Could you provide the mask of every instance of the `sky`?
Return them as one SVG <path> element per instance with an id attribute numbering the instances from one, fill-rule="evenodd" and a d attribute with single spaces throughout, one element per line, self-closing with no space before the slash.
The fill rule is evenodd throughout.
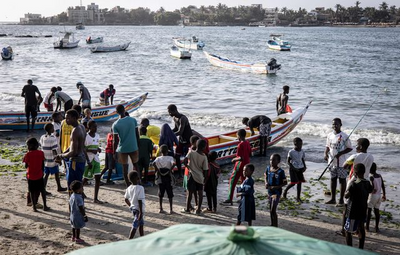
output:
<path id="1" fill-rule="evenodd" d="M 131 9 L 141 7 L 147 7 L 155 11 L 162 7 L 167 10 L 171 10 L 179 9 L 184 6 L 193 5 L 199 7 L 202 5 L 216 5 L 222 3 L 230 7 L 232 6 L 258 4 L 263 4 L 263 7 L 286 7 L 290 9 L 297 9 L 300 7 L 305 8 L 309 11 L 315 7 L 320 7 L 333 8 L 337 3 L 347 7 L 354 6 L 355 0 L 326 0 L 322 1 L 314 0 L 303 1 L 297 0 L 272 0 L 268 1 L 256 0 L 173 0 L 146 0 L 145 2 L 128 0 L 92 0 L 90 1 L 82 1 L 82 5 L 86 6 L 93 2 L 99 5 L 100 8 L 111 8 L 118 5 L 124 8 Z M 0 21 L 19 21 L 19 18 L 23 17 L 25 13 L 30 13 L 41 14 L 46 17 L 55 15 L 67 10 L 68 6 L 78 6 L 81 2 L 77 0 L 13 0 L 2 3 L 0 10 Z M 382 0 L 360 0 L 362 7 L 371 6 L 378 7 Z M 397 4 L 397 7 L 400 7 L 400 0 L 386 0 L 389 6 Z"/>

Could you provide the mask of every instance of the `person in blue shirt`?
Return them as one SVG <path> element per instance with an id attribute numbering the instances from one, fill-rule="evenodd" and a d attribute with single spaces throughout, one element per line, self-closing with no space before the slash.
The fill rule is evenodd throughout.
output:
<path id="1" fill-rule="evenodd" d="M 114 149 L 118 154 L 118 158 L 119 162 L 123 167 L 123 176 L 127 187 L 129 187 L 130 183 L 128 179 L 128 157 L 130 158 L 135 169 L 137 171 L 139 170 L 138 166 L 139 154 L 138 146 L 139 136 L 138 127 L 136 119 L 125 115 L 125 109 L 123 105 L 119 105 L 115 108 L 120 117 L 112 126 L 112 129 L 114 133 Z"/>
<path id="2" fill-rule="evenodd" d="M 252 226 L 252 221 L 256 219 L 256 212 L 254 194 L 254 179 L 251 177 L 255 169 L 254 164 L 248 164 L 244 166 L 244 170 L 243 174 L 246 178 L 242 184 L 237 188 L 237 197 L 241 197 L 238 210 L 239 212 L 236 225 L 240 225 L 242 221 L 247 221 L 249 226 Z"/>
<path id="3" fill-rule="evenodd" d="M 283 170 L 278 166 L 281 160 L 280 154 L 273 154 L 270 158 L 270 166 L 267 167 L 265 173 L 265 186 L 268 191 L 269 199 L 270 212 L 271 222 L 271 226 L 278 227 L 278 217 L 276 212 L 278 205 L 282 192 L 282 187 L 286 185 L 287 181 L 284 170 Z"/>

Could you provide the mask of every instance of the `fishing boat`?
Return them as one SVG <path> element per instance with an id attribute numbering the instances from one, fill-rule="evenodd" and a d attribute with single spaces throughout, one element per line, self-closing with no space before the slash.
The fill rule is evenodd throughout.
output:
<path id="1" fill-rule="evenodd" d="M 276 63 L 276 59 L 272 58 L 268 63 L 258 63 L 252 64 L 244 63 L 237 61 L 231 60 L 227 58 L 212 54 L 205 52 L 204 52 L 208 60 L 212 65 L 223 68 L 234 70 L 238 70 L 243 72 L 247 72 L 261 74 L 276 74 L 277 72 L 281 67 L 281 65 Z"/>
<path id="2" fill-rule="evenodd" d="M 190 59 L 192 55 L 192 52 L 190 50 L 176 47 L 177 46 L 173 46 L 170 48 L 170 52 L 171 56 L 181 59 Z"/>
<path id="3" fill-rule="evenodd" d="M 85 30 L 85 27 L 83 23 L 83 12 L 81 12 L 85 10 L 84 9 L 82 6 L 82 0 L 80 2 L 80 17 L 81 15 L 80 19 L 81 19 L 79 23 L 76 24 L 76 30 Z"/>
<path id="4" fill-rule="evenodd" d="M 289 42 L 282 39 L 282 37 L 283 35 L 274 34 L 272 34 L 270 35 L 271 39 L 267 42 L 269 48 L 274 50 L 283 51 L 289 51 L 291 50 L 291 46 Z"/>
<path id="5" fill-rule="evenodd" d="M 13 51 L 11 47 L 12 46 L 7 46 L 9 47 L 4 47 L 1 52 L 1 56 L 3 60 L 12 60 L 13 58 Z"/>
<path id="6" fill-rule="evenodd" d="M 174 45 L 180 48 L 187 48 L 193 50 L 201 50 L 205 47 L 205 43 L 199 40 L 196 36 L 192 36 L 192 38 L 191 39 L 179 38 L 173 38 Z"/>
<path id="7" fill-rule="evenodd" d="M 101 43 L 103 42 L 103 37 L 98 37 L 93 39 L 93 37 L 92 39 L 90 35 L 86 40 L 87 45 L 88 44 Z"/>
<path id="8" fill-rule="evenodd" d="M 90 48 L 91 52 L 94 53 L 114 52 L 119 51 L 125 51 L 129 46 L 131 42 L 128 42 L 128 43 L 112 46 L 97 46 Z"/>
<path id="9" fill-rule="evenodd" d="M 81 23 L 78 23 L 76 26 L 76 30 L 85 30 L 85 26 Z"/>
<path id="10" fill-rule="evenodd" d="M 76 48 L 78 45 L 80 40 L 75 40 L 74 33 L 70 32 L 65 32 L 64 36 L 60 38 L 56 41 L 53 44 L 54 48 L 57 49 L 67 49 Z"/>
<path id="11" fill-rule="evenodd" d="M 25 112 L 0 112 L 0 130 L 26 130 L 26 121 Z M 98 107 L 92 108 L 92 118 L 97 122 L 104 122 L 113 120 L 118 118 L 118 114 L 116 111 L 116 105 L 110 105 L 108 106 Z M 124 106 L 127 112 L 130 113 L 139 109 L 146 99 L 148 93 L 144 94 L 125 102 L 119 103 Z M 44 125 L 51 122 L 51 116 L 53 112 L 38 112 L 38 114 L 35 125 L 35 129 L 43 129 Z"/>

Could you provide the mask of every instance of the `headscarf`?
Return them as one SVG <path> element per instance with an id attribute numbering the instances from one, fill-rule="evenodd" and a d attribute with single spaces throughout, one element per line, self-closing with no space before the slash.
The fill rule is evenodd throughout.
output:
<path id="1" fill-rule="evenodd" d="M 167 123 L 164 123 L 161 128 L 160 137 L 159 146 L 164 145 L 164 144 L 167 145 L 169 149 L 173 148 L 174 144 L 178 144 L 178 141 L 176 136 Z"/>

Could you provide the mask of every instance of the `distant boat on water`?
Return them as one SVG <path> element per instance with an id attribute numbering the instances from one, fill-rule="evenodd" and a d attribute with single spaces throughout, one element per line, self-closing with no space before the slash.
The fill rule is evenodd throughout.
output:
<path id="1" fill-rule="evenodd" d="M 129 46 L 131 42 L 128 42 L 128 43 L 112 46 L 95 46 L 91 48 L 90 49 L 92 53 L 112 52 L 121 51 L 125 51 Z"/>
<path id="2" fill-rule="evenodd" d="M 81 20 L 80 22 L 76 24 L 76 30 L 85 30 L 85 27 L 83 23 L 82 8 L 82 0 L 80 2 L 80 10 Z"/>
<path id="3" fill-rule="evenodd" d="M 59 38 L 58 40 L 53 43 L 54 48 L 57 49 L 68 49 L 75 48 L 78 46 L 79 42 L 79 40 L 75 40 L 74 33 L 70 32 L 65 32 L 64 37 Z"/>
<path id="4" fill-rule="evenodd" d="M 86 40 L 86 43 L 89 44 L 98 43 L 102 43 L 103 41 L 103 37 L 99 37 L 92 39 L 90 35 Z"/>
<path id="5" fill-rule="evenodd" d="M 205 47 L 205 43 L 199 40 L 196 36 L 192 36 L 192 38 L 190 39 L 183 38 L 179 37 L 173 38 L 174 45 L 180 48 L 187 48 L 193 50 L 201 50 Z"/>
<path id="6" fill-rule="evenodd" d="M 269 48 L 274 50 L 283 51 L 289 51 L 291 50 L 291 46 L 289 42 L 282 39 L 283 35 L 273 34 L 270 35 L 271 39 L 267 42 Z"/>
<path id="7" fill-rule="evenodd" d="M 12 46 L 7 46 L 9 47 L 4 47 L 1 52 L 1 56 L 3 60 L 12 60 L 13 58 L 13 51 L 11 47 Z"/>
<path id="8" fill-rule="evenodd" d="M 179 48 L 175 46 L 172 46 L 170 49 L 170 53 L 173 57 L 181 59 L 191 59 L 192 53 L 189 49 Z"/>

